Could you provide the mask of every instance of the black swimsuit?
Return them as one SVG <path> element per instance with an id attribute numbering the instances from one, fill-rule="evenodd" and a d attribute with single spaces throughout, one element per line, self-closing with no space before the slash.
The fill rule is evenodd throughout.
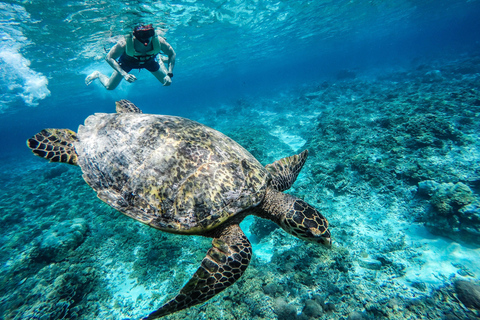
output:
<path id="1" fill-rule="evenodd" d="M 155 56 L 149 57 L 151 58 L 145 61 L 141 61 L 133 57 L 129 56 L 125 53 L 123 53 L 118 60 L 118 62 L 121 67 L 124 71 L 128 73 L 129 72 L 133 69 L 146 69 L 151 72 L 154 72 L 160 69 L 159 63 L 155 60 Z"/>

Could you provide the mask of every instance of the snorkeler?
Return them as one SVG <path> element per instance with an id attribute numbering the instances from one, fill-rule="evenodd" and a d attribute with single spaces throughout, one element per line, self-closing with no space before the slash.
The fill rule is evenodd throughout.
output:
<path id="1" fill-rule="evenodd" d="M 155 35 L 155 31 L 151 24 L 149 25 L 142 25 L 135 27 L 132 33 L 125 36 L 125 38 L 117 42 L 108 53 L 105 59 L 114 70 L 110 78 L 96 70 L 85 78 L 85 82 L 87 86 L 93 81 L 98 78 L 103 85 L 108 90 L 112 90 L 116 88 L 123 78 L 130 83 L 138 79 L 133 75 L 129 73 L 132 69 L 146 69 L 152 73 L 164 86 L 169 86 L 172 80 L 176 54 L 170 44 L 168 44 L 164 38 Z M 168 71 L 164 63 L 163 57 L 160 58 L 161 63 L 157 62 L 156 56 L 161 52 L 168 56 L 168 60 L 166 59 L 168 66 Z"/>

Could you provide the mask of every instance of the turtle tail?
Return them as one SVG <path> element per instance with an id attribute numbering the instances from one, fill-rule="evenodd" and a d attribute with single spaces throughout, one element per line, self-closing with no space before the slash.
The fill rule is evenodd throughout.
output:
<path id="1" fill-rule="evenodd" d="M 74 143 L 78 141 L 76 133 L 74 131 L 67 129 L 44 129 L 29 139 L 27 141 L 27 145 L 32 151 L 36 155 L 53 162 L 69 163 L 67 164 L 77 165 L 77 155 L 75 151 Z"/>

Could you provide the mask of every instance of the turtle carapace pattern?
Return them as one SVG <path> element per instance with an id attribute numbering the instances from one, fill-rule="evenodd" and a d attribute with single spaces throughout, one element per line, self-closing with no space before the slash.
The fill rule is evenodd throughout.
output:
<path id="1" fill-rule="evenodd" d="M 295 181 L 307 158 L 308 151 L 279 160 L 264 167 L 246 150 L 232 139 L 209 127 L 185 118 L 163 115 L 145 114 L 129 100 L 116 101 L 116 114 L 99 113 L 89 116 L 76 132 L 68 129 L 44 129 L 26 141 L 34 154 L 54 162 L 61 162 L 79 166 L 88 185 L 94 189 L 101 200 L 126 215 L 156 229 L 177 234 L 198 235 L 213 238 L 211 247 L 193 276 L 175 297 L 143 319 L 155 319 L 206 301 L 237 281 L 247 268 L 252 254 L 252 246 L 238 225 L 248 215 L 255 215 L 273 221 L 289 233 L 299 238 L 331 247 L 331 239 L 328 223 L 324 216 L 312 206 L 298 198 L 282 192 L 290 188 Z"/>

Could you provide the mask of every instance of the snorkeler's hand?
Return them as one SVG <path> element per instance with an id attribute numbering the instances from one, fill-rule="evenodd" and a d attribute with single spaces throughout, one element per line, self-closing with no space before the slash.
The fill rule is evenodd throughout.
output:
<path id="1" fill-rule="evenodd" d="M 124 79 L 129 82 L 131 83 L 137 80 L 135 76 L 131 74 L 127 73 L 128 74 L 124 75 Z"/>
<path id="2" fill-rule="evenodd" d="M 167 74 L 164 78 L 163 86 L 170 86 L 172 82 L 171 78 L 170 78 Z"/>

